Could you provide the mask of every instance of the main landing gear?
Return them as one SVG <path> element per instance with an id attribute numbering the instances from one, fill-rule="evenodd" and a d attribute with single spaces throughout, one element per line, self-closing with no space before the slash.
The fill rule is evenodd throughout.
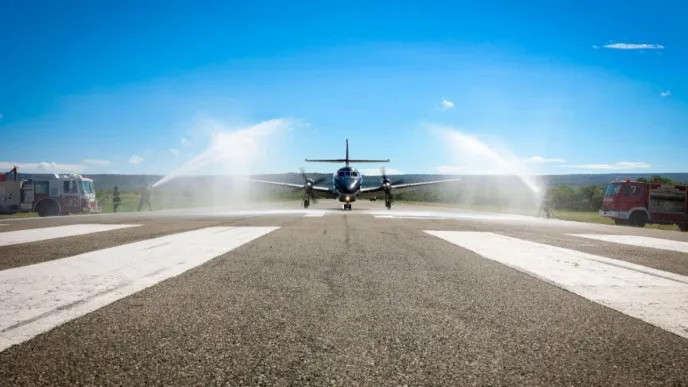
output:
<path id="1" fill-rule="evenodd" d="M 388 210 L 391 210 L 392 206 L 392 200 L 390 198 L 386 198 L 385 201 L 385 205 Z"/>
<path id="2" fill-rule="evenodd" d="M 343 210 L 351 210 L 352 206 L 351 208 L 351 203 L 344 203 L 343 206 Z"/>
<path id="3" fill-rule="evenodd" d="M 304 208 L 308 208 L 310 203 L 310 201 L 308 197 L 307 197 L 303 199 L 303 206 Z"/>

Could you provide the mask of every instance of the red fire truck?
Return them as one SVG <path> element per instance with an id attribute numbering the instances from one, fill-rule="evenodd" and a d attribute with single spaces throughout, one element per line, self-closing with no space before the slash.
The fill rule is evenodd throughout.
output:
<path id="1" fill-rule="evenodd" d="M 682 185 L 669 185 L 656 182 L 650 183 L 627 180 L 625 181 L 616 181 L 609 183 L 604 194 L 602 205 L 599 211 L 600 216 L 612 218 L 617 225 L 629 225 L 637 227 L 643 227 L 647 224 L 677 224 L 681 231 L 688 231 L 688 210 L 686 197 L 688 186 Z"/>
<path id="2" fill-rule="evenodd" d="M 81 213 L 97 213 L 101 211 L 97 203 L 93 180 L 77 174 L 63 175 L 55 174 L 47 178 L 27 179 L 17 180 L 17 172 L 16 168 L 5 174 L 0 172 L 0 213 L 10 214 L 34 211 L 40 216 L 51 216 Z M 14 172 L 14 180 L 8 177 Z"/>

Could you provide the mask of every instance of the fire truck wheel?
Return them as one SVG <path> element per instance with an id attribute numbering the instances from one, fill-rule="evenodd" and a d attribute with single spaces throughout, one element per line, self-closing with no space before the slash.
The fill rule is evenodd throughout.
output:
<path id="1" fill-rule="evenodd" d="M 630 217 L 631 223 L 632 226 L 641 228 L 645 226 L 648 220 L 647 216 L 644 212 L 638 211 L 632 213 Z"/>
<path id="2" fill-rule="evenodd" d="M 39 202 L 36 207 L 36 211 L 40 217 L 53 216 L 57 216 L 59 213 L 59 207 L 57 203 L 53 200 L 46 199 Z"/>

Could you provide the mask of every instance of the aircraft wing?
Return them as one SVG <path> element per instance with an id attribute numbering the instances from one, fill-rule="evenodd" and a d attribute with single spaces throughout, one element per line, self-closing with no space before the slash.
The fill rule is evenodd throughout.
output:
<path id="1" fill-rule="evenodd" d="M 299 188 L 304 189 L 306 184 L 296 184 L 283 182 L 271 181 L 262 180 L 250 179 L 251 182 L 255 182 L 259 183 L 272 185 L 279 186 L 294 188 Z M 313 191 L 331 193 L 330 188 L 321 186 L 313 186 L 312 189 Z"/>
<path id="2" fill-rule="evenodd" d="M 448 179 L 446 180 L 426 181 L 422 182 L 391 185 L 391 191 L 402 189 L 413 188 L 421 186 L 432 185 L 459 181 L 462 179 Z M 384 189 L 382 185 L 376 187 L 372 187 L 362 188 L 359 195 L 363 198 L 370 196 L 374 196 L 370 194 L 380 192 L 384 192 Z"/>

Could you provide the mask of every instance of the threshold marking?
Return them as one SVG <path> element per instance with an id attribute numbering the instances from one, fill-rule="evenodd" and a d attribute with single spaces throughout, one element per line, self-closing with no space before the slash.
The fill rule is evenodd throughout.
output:
<path id="1" fill-rule="evenodd" d="M 664 250 L 676 251 L 677 252 L 688 253 L 688 242 L 641 236 L 623 235 L 608 235 L 586 234 L 568 234 L 571 236 L 592 239 L 607 242 L 643 247 L 654 248 Z"/>
<path id="2" fill-rule="evenodd" d="M 303 216 L 306 217 L 322 217 L 324 216 L 326 212 L 324 211 L 311 211 L 313 212 L 308 212 Z"/>
<path id="3" fill-rule="evenodd" d="M 375 218 L 392 219 L 409 219 L 430 220 L 442 220 L 449 219 L 445 217 L 433 216 L 413 216 L 391 215 L 375 215 Z"/>
<path id="4" fill-rule="evenodd" d="M 73 319 L 77 318 L 202 264 L 273 231 L 279 227 L 210 227 L 132 243 L 47 262 L 0 271 L 0 351 L 28 340 Z"/>
<path id="5" fill-rule="evenodd" d="M 0 246 L 4 246 L 41 241 L 66 237 L 83 235 L 132 227 L 137 227 L 142 226 L 139 224 L 77 224 L 70 225 L 31 229 L 3 232 L 0 233 Z"/>
<path id="6" fill-rule="evenodd" d="M 426 230 L 425 232 L 472 251 L 488 259 L 493 260 L 630 316 L 688 339 L 688 277 L 604 257 L 487 232 L 433 231 Z"/>

